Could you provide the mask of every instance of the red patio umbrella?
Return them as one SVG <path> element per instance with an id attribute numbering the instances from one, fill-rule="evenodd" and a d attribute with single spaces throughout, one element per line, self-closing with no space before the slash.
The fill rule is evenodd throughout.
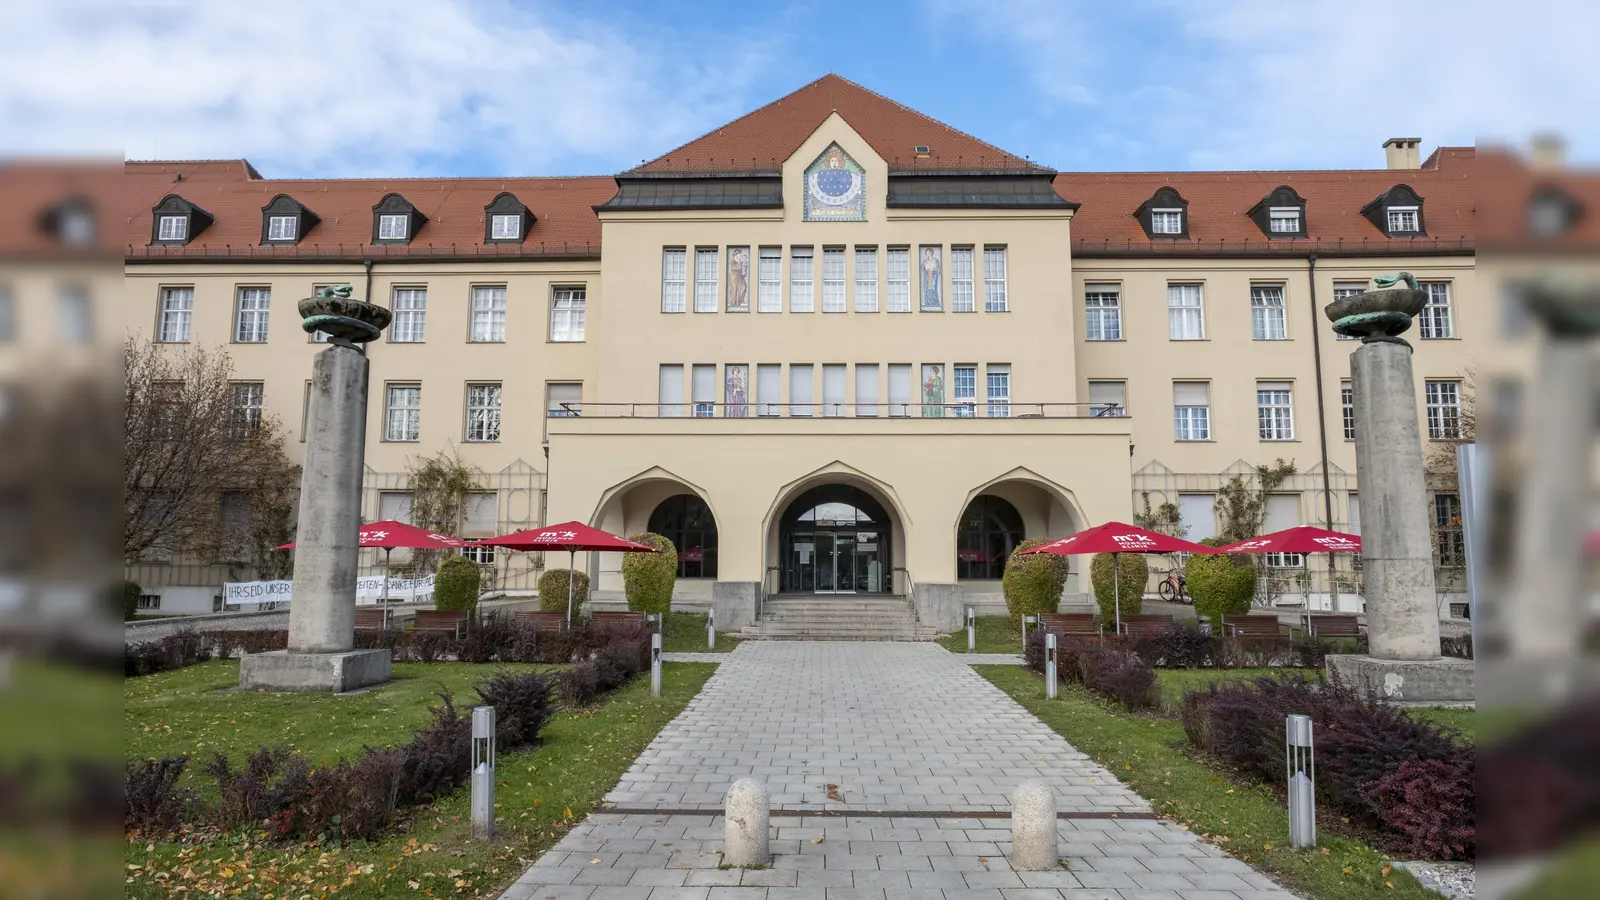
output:
<path id="1" fill-rule="evenodd" d="M 361 526 L 358 535 L 358 546 L 363 547 L 383 548 L 385 552 L 384 586 L 382 601 L 387 602 L 389 556 L 393 548 L 427 549 L 460 548 L 467 545 L 461 539 L 444 535 L 395 520 L 381 520 Z M 291 542 L 272 549 L 277 550 L 295 549 L 295 543 Z"/>
<path id="2" fill-rule="evenodd" d="M 1025 555 L 1043 553 L 1066 556 L 1110 552 L 1113 556 L 1114 588 L 1114 605 L 1116 630 L 1120 633 L 1120 573 L 1118 565 L 1120 553 L 1127 552 L 1144 554 L 1181 552 L 1207 554 L 1215 552 L 1213 548 L 1135 526 L 1117 522 L 1109 522 L 1025 551 Z"/>
<path id="3" fill-rule="evenodd" d="M 1362 547 L 1360 535 L 1332 531 L 1311 526 L 1297 526 L 1288 529 L 1218 547 L 1214 552 L 1227 554 L 1306 553 L 1325 552 L 1330 554 L 1330 574 L 1332 570 L 1331 554 L 1338 552 L 1361 552 Z M 1331 582 L 1334 595 L 1332 605 L 1337 611 L 1337 582 Z M 1305 612 L 1309 628 L 1310 611 L 1308 602 Z"/>
<path id="4" fill-rule="evenodd" d="M 1589 533 L 1586 542 L 1586 550 L 1589 555 L 1596 556 L 1600 556 L 1600 527 Z"/>
<path id="5" fill-rule="evenodd" d="M 619 537 L 576 521 L 572 521 L 483 540 L 481 544 L 526 551 L 565 550 L 569 551 L 569 597 L 566 620 L 570 628 L 575 587 L 573 569 L 576 551 L 655 552 L 654 548 Z"/>

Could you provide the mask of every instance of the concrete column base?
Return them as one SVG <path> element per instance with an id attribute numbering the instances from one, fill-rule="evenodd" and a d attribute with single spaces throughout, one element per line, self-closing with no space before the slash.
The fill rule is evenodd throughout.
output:
<path id="1" fill-rule="evenodd" d="M 1474 664 L 1471 660 L 1448 658 L 1418 661 L 1389 660 L 1357 655 L 1329 655 L 1326 659 L 1327 673 L 1330 679 L 1336 676 L 1342 681 L 1360 691 L 1374 691 L 1379 698 L 1389 702 L 1422 703 L 1438 702 L 1447 703 L 1471 702 L 1475 700 Z"/>
<path id="2" fill-rule="evenodd" d="M 714 611 L 716 628 L 720 632 L 732 632 L 756 623 L 760 613 L 760 583 L 754 582 L 717 581 L 713 584 L 711 606 Z"/>
<path id="3" fill-rule="evenodd" d="M 912 603 L 919 623 L 942 633 L 952 633 L 964 626 L 964 611 L 962 605 L 962 594 L 958 584 L 916 583 L 912 590 Z"/>
<path id="4" fill-rule="evenodd" d="M 244 689 L 274 691 L 340 693 L 384 683 L 391 679 L 391 654 L 389 650 L 377 649 L 321 653 L 294 653 L 287 651 L 274 651 L 245 655 L 240 661 L 240 684 Z"/>

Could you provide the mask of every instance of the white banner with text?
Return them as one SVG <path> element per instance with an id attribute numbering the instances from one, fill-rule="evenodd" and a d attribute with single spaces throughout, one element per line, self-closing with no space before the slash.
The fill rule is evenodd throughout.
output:
<path id="1" fill-rule="evenodd" d="M 293 600 L 293 582 L 288 580 L 223 583 L 222 592 L 225 609 L 243 611 L 287 608 Z M 435 575 L 421 578 L 389 578 L 387 586 L 387 596 L 390 601 L 405 602 L 431 599 L 434 589 Z M 357 579 L 356 594 L 358 604 L 375 604 L 385 596 L 384 576 L 364 576 Z"/>

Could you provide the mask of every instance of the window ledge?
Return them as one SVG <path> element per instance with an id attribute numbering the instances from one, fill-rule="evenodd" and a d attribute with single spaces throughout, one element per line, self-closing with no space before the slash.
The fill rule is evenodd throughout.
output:
<path id="1" fill-rule="evenodd" d="M 583 344 L 587 342 L 586 339 L 579 339 L 575 340 L 571 339 L 561 339 L 547 338 L 546 343 L 549 344 Z"/>
<path id="2" fill-rule="evenodd" d="M 467 343 L 472 344 L 504 344 L 509 342 L 503 339 L 496 340 L 478 339 L 473 339 L 469 338 Z"/>

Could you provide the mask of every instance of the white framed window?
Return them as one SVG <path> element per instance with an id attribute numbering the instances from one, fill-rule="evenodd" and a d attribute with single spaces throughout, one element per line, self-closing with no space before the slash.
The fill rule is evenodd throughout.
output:
<path id="1" fill-rule="evenodd" d="M 684 373 L 682 364 L 663 364 L 659 367 L 658 400 L 660 417 L 682 417 L 684 413 Z"/>
<path id="2" fill-rule="evenodd" d="M 298 220 L 297 216 L 287 215 L 276 215 L 268 217 L 268 241 L 281 241 L 287 242 L 296 240 Z"/>
<path id="3" fill-rule="evenodd" d="M 985 312 L 1008 312 L 1007 275 L 1007 248 L 1003 246 L 986 246 L 983 251 Z"/>
<path id="4" fill-rule="evenodd" d="M 547 385 L 547 411 L 545 433 L 545 438 L 548 439 L 548 419 L 553 418 L 576 418 L 581 416 L 582 382 L 571 382 L 569 383 L 551 383 Z"/>
<path id="5" fill-rule="evenodd" d="M 1460 439 L 1462 435 L 1461 423 L 1462 413 L 1461 383 L 1457 381 L 1431 381 L 1425 381 L 1425 405 L 1429 439 L 1439 441 Z"/>
<path id="6" fill-rule="evenodd" d="M 495 240 L 521 240 L 522 215 L 517 213 L 510 214 L 494 214 L 491 219 L 491 238 Z"/>
<path id="7" fill-rule="evenodd" d="M 1292 402 L 1292 385 L 1287 382 L 1259 382 L 1257 386 L 1258 423 L 1259 438 L 1264 441 L 1286 441 L 1294 439 L 1294 422 Z"/>
<path id="8" fill-rule="evenodd" d="M 1203 340 L 1205 336 L 1204 323 L 1203 293 L 1201 284 L 1170 284 L 1168 288 L 1170 340 Z"/>
<path id="9" fill-rule="evenodd" d="M 189 342 L 190 334 L 194 292 L 192 287 L 168 287 L 161 290 L 161 302 L 158 325 L 158 341 L 163 342 Z"/>
<path id="10" fill-rule="evenodd" d="M 814 401 L 814 391 L 813 368 L 812 364 L 790 364 L 790 382 L 789 407 L 790 415 L 794 417 L 809 417 L 813 414 L 811 405 Z"/>
<path id="11" fill-rule="evenodd" d="M 1178 381 L 1173 383 L 1175 439 L 1179 441 L 1210 441 L 1209 382 Z"/>
<path id="12" fill-rule="evenodd" d="M 1183 210 L 1178 208 L 1170 209 L 1152 209 L 1151 214 L 1151 229 L 1153 234 L 1181 234 L 1183 230 L 1182 223 Z"/>
<path id="13" fill-rule="evenodd" d="M 822 369 L 822 413 L 824 417 L 839 417 L 845 414 L 844 405 L 846 401 L 847 371 L 845 364 L 823 364 Z"/>
<path id="14" fill-rule="evenodd" d="M 682 313 L 686 311 L 686 250 L 682 248 L 667 248 L 663 250 L 662 275 L 662 291 L 661 312 L 666 313 Z"/>
<path id="15" fill-rule="evenodd" d="M 1387 209 L 1388 231 L 1392 233 L 1418 232 L 1418 208 L 1414 206 L 1394 206 Z"/>
<path id="16" fill-rule="evenodd" d="M 909 417 L 909 401 L 911 397 L 912 364 L 889 364 L 888 369 L 888 415 L 892 417 Z"/>
<path id="17" fill-rule="evenodd" d="M 1301 212 L 1299 207 L 1271 207 L 1269 211 L 1269 232 L 1280 234 L 1293 234 L 1301 232 Z"/>
<path id="18" fill-rule="evenodd" d="M 471 310 L 471 323 L 469 340 L 473 342 L 503 342 L 505 338 L 506 298 L 506 287 L 502 285 L 481 285 L 472 287 Z"/>
<path id="19" fill-rule="evenodd" d="M 700 418 L 714 417 L 716 410 L 716 380 L 717 366 L 712 364 L 694 364 L 692 368 L 691 390 L 692 412 L 693 417 Z"/>
<path id="20" fill-rule="evenodd" d="M 841 313 L 846 311 L 845 260 L 845 252 L 843 247 L 825 247 L 823 251 L 822 268 L 822 313 Z"/>
<path id="21" fill-rule="evenodd" d="M 232 437 L 241 440 L 257 430 L 261 425 L 264 408 L 264 384 L 260 382 L 235 382 L 230 384 L 230 396 L 233 421 L 230 429 Z"/>
<path id="22" fill-rule="evenodd" d="M 864 364 L 858 363 L 855 367 L 855 415 L 862 417 L 875 417 L 879 415 L 879 366 L 875 364 Z"/>
<path id="23" fill-rule="evenodd" d="M 1424 282 L 1419 285 L 1427 293 L 1428 298 L 1419 317 L 1419 336 L 1424 339 L 1447 339 L 1455 337 L 1451 291 L 1451 284 L 1447 282 Z"/>
<path id="24" fill-rule="evenodd" d="M 911 312 L 910 269 L 910 252 L 908 247 L 890 247 L 887 251 L 887 292 L 886 311 L 891 312 Z"/>
<path id="25" fill-rule="evenodd" d="M 482 538 L 463 538 L 465 545 L 461 550 L 462 556 L 477 565 L 484 566 L 494 566 L 496 562 L 496 553 L 497 547 L 493 545 L 482 545 Z"/>
<path id="26" fill-rule="evenodd" d="M 1284 304 L 1284 287 L 1280 285 L 1252 285 L 1251 290 L 1252 334 L 1253 340 L 1287 340 L 1286 318 Z"/>
<path id="27" fill-rule="evenodd" d="M 236 306 L 235 341 L 243 343 L 250 342 L 266 342 L 268 335 L 268 325 L 270 301 L 270 289 L 262 287 L 238 288 Z"/>
<path id="28" fill-rule="evenodd" d="M 147 594 L 141 593 L 137 602 L 137 609 L 147 611 L 155 611 L 161 609 L 161 596 L 158 594 Z"/>
<path id="29" fill-rule="evenodd" d="M 586 338 L 586 286 L 566 286 L 553 289 L 550 340 L 558 342 L 583 342 Z"/>
<path id="30" fill-rule="evenodd" d="M 809 313 L 815 310 L 814 277 L 815 279 L 813 247 L 791 247 L 790 256 L 790 312 Z"/>
<path id="31" fill-rule="evenodd" d="M 713 313 L 717 311 L 718 248 L 696 247 L 695 252 L 694 311 L 698 313 Z"/>
<path id="32" fill-rule="evenodd" d="M 1299 494 L 1267 494 L 1264 501 L 1262 531 L 1269 534 L 1295 527 L 1301 524 L 1301 498 Z M 1265 562 L 1268 568 L 1300 568 L 1304 566 L 1304 555 L 1297 553 L 1265 553 Z"/>
<path id="33" fill-rule="evenodd" d="M 775 417 L 781 414 L 783 401 L 781 383 L 781 364 L 758 364 L 755 387 L 756 391 L 757 415 L 763 417 Z"/>
<path id="34" fill-rule="evenodd" d="M 1010 399 L 1010 364 L 988 364 L 986 368 L 987 404 L 987 416 L 991 418 L 1009 417 Z"/>
<path id="35" fill-rule="evenodd" d="M 974 250 L 970 247 L 951 247 L 950 254 L 951 297 L 951 312 L 975 312 L 974 279 Z"/>
<path id="36" fill-rule="evenodd" d="M 878 252 L 876 247 L 856 247 L 855 252 L 855 295 L 854 308 L 856 312 L 878 312 Z"/>
<path id="37" fill-rule="evenodd" d="M 1333 288 L 1333 299 L 1337 300 L 1362 293 L 1367 290 L 1367 282 L 1355 281 L 1335 281 Z M 1341 334 L 1336 334 L 1338 340 L 1357 340 L 1356 336 Z"/>
<path id="38" fill-rule="evenodd" d="M 379 219 L 379 240 L 405 240 L 408 236 L 410 218 L 409 214 L 380 214 Z"/>
<path id="39" fill-rule="evenodd" d="M 69 283 L 58 286 L 56 300 L 58 332 L 62 341 L 66 343 L 84 343 L 92 340 L 94 329 L 94 319 L 91 298 L 88 288 L 82 284 Z M 0 332 L 7 327 L 0 323 Z M 0 291 L 0 303 L 5 299 Z M 0 333 L 0 342 L 6 339 Z M 0 316 L 5 313 L 0 309 Z"/>
<path id="40" fill-rule="evenodd" d="M 500 440 L 502 387 L 499 383 L 469 384 L 467 386 L 466 422 L 465 441 L 470 442 L 495 442 Z"/>
<path id="41" fill-rule="evenodd" d="M 1086 339 L 1094 341 L 1109 341 L 1122 339 L 1122 328 L 1120 302 L 1120 288 L 1115 285 L 1090 285 L 1086 287 L 1085 302 L 1086 319 L 1085 330 Z"/>
<path id="42" fill-rule="evenodd" d="M 420 432 L 420 410 L 421 386 L 414 384 L 392 384 L 387 386 L 386 395 L 386 413 L 385 440 L 395 442 L 414 442 L 419 440 Z"/>
<path id="43" fill-rule="evenodd" d="M 185 241 L 188 236 L 188 217 L 181 215 L 165 215 L 160 217 L 158 228 L 158 241 Z"/>
<path id="44" fill-rule="evenodd" d="M 1123 417 L 1127 415 L 1126 400 L 1126 381 L 1090 381 L 1088 385 L 1089 391 L 1089 400 L 1092 405 L 1091 415 L 1095 417 Z"/>
<path id="45" fill-rule="evenodd" d="M 1346 380 L 1341 382 L 1340 392 L 1342 433 L 1344 441 L 1355 441 L 1355 419 L 1353 399 L 1353 387 L 1350 381 Z"/>
<path id="46" fill-rule="evenodd" d="M 782 311 L 782 250 L 778 247 L 761 247 L 758 252 L 757 311 L 763 313 L 776 313 Z"/>
<path id="47" fill-rule="evenodd" d="M 975 417 L 977 392 L 977 366 L 970 364 L 958 364 L 952 367 L 951 391 L 951 401 L 954 405 L 953 416 L 963 418 Z"/>
<path id="48" fill-rule="evenodd" d="M 395 288 L 393 292 L 393 320 L 390 332 L 390 342 L 423 342 L 425 335 L 426 313 L 426 288 Z"/>

